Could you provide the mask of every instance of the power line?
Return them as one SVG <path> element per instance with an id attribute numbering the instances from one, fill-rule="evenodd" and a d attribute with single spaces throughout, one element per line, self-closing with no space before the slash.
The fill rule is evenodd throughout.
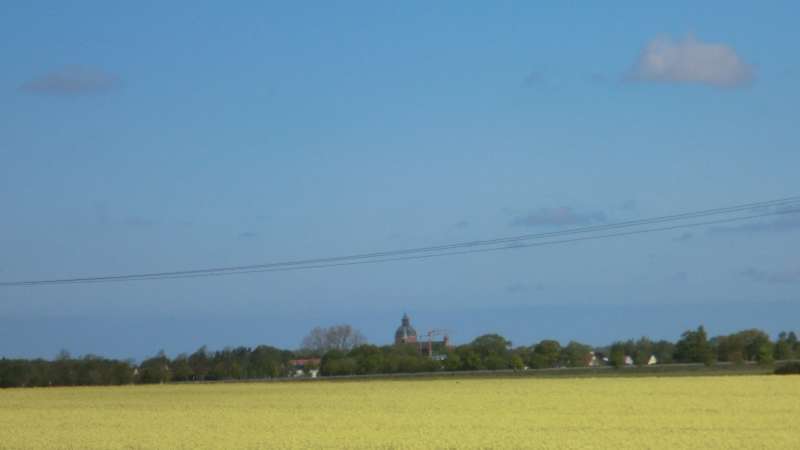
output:
<path id="1" fill-rule="evenodd" d="M 720 224 L 784 214 L 799 213 L 800 209 L 778 212 L 766 213 L 755 215 L 676 225 L 664 227 L 637 230 L 600 235 L 524 244 L 518 244 L 495 247 L 417 255 L 412 255 L 366 260 L 297 266 L 277 267 L 227 272 L 199 273 L 189 274 L 118 279 L 104 279 L 99 277 L 90 281 L 60 280 L 37 282 L 25 282 L 32 283 L 53 285 L 58 284 L 77 284 L 153 280 L 217 277 L 233 275 L 317 269 L 399 261 L 420 260 L 438 257 L 513 250 L 534 247 L 571 243 L 589 240 L 628 236 L 656 232 Z"/>
<path id="2" fill-rule="evenodd" d="M 572 234 L 580 234 L 666 222 L 691 219 L 713 215 L 727 214 L 749 210 L 786 206 L 800 201 L 800 196 L 781 199 L 713 209 L 603 225 L 597 225 L 546 233 L 526 234 L 487 240 L 480 240 L 433 246 L 332 257 L 288 261 L 264 264 L 246 265 L 178 271 L 105 276 L 48 280 L 41 280 L 48 283 L 109 281 L 115 280 L 146 279 L 161 277 L 191 275 L 224 272 L 237 272 L 247 270 L 257 270 L 290 266 L 303 266 L 311 264 L 323 264 L 354 260 L 362 260 L 421 253 L 428 253 L 459 248 L 475 247 L 555 237 Z"/>
<path id="3" fill-rule="evenodd" d="M 235 266 L 205 269 L 74 278 L 5 282 L 0 282 L 0 287 L 75 284 L 164 279 L 193 278 L 241 274 L 313 269 L 406 260 L 416 260 L 436 257 L 516 249 L 638 234 L 726 223 L 770 216 L 800 212 L 800 209 L 787 209 L 794 206 L 800 208 L 800 196 L 781 199 L 740 205 L 617 223 L 584 227 L 547 233 L 527 234 L 493 239 L 462 242 L 442 245 L 323 258 L 296 260 L 263 264 Z M 597 235 L 532 243 L 524 241 L 558 238 L 569 235 L 595 233 L 635 227 L 694 219 L 711 216 L 763 209 L 769 208 L 783 208 L 762 213 L 715 220 Z M 468 247 L 468 250 L 452 251 Z"/>

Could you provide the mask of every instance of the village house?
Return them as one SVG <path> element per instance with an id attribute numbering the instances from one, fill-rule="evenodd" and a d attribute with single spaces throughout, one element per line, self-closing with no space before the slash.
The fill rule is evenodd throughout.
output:
<path id="1" fill-rule="evenodd" d="M 321 362 L 321 358 L 307 358 L 303 359 L 294 359 L 289 361 L 288 364 L 290 368 L 292 377 L 304 377 L 317 378 L 319 374 L 319 370 Z"/>

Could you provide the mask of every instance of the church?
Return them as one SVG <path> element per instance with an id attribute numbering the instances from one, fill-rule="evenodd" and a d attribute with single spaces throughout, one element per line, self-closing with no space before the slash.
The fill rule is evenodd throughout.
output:
<path id="1" fill-rule="evenodd" d="M 408 315 L 404 314 L 401 320 L 401 325 L 397 330 L 395 334 L 395 344 L 404 344 L 417 343 L 417 335 L 416 331 L 410 324 L 410 319 Z"/>
<path id="2" fill-rule="evenodd" d="M 414 345 L 419 353 L 435 359 L 443 359 L 451 347 L 449 340 L 449 334 L 446 330 L 436 329 L 431 330 L 424 334 L 422 341 L 418 339 L 417 331 L 411 326 L 409 316 L 405 313 L 401 320 L 401 324 L 397 329 L 395 333 L 394 340 L 395 345 Z M 442 338 L 434 341 L 434 336 Z"/>

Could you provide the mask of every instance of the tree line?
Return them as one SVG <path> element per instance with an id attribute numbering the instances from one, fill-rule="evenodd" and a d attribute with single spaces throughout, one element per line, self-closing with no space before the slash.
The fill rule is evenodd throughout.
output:
<path id="1" fill-rule="evenodd" d="M 709 338 L 703 326 L 684 332 L 676 342 L 663 340 L 653 341 L 645 337 L 636 340 L 618 341 L 608 346 L 596 347 L 574 341 L 562 346 L 559 341 L 546 339 L 532 345 L 514 347 L 511 341 L 497 334 L 483 335 L 466 344 L 451 347 L 439 346 L 434 359 L 415 344 L 377 346 L 368 344 L 362 334 L 348 325 L 326 328 L 314 328 L 304 340 L 304 349 L 288 350 L 267 346 L 227 348 L 210 352 L 205 346 L 190 354 L 180 354 L 171 359 L 163 351 L 136 364 L 133 360 L 107 359 L 93 354 L 74 359 L 64 350 L 52 360 L 36 359 L 0 359 L 0 387 L 74 386 L 142 384 L 187 381 L 268 379 L 298 376 L 298 370 L 319 370 L 323 376 L 510 369 L 516 370 L 567 367 L 647 365 L 655 360 L 659 364 L 682 363 L 700 363 L 711 365 L 717 362 L 771 364 L 776 360 L 800 359 L 800 345 L 794 332 L 781 332 L 774 342 L 766 332 L 755 329 Z M 298 366 L 298 359 L 304 359 L 303 366 Z"/>

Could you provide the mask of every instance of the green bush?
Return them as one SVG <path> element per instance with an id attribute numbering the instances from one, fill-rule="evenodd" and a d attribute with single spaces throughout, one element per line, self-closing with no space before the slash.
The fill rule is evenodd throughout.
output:
<path id="1" fill-rule="evenodd" d="M 775 374 L 783 375 L 794 374 L 800 374 L 800 362 L 794 362 L 792 363 L 786 364 L 779 367 L 774 370 Z"/>

